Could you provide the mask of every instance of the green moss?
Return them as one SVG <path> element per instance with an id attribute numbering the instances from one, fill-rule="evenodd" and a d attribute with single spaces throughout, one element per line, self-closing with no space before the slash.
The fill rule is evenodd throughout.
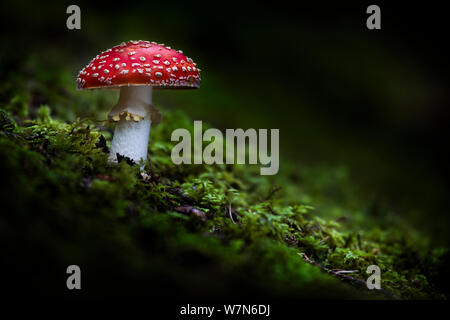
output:
<path id="1" fill-rule="evenodd" d="M 136 278 L 136 283 L 150 279 L 152 274 L 164 274 L 185 291 L 202 283 L 204 288 L 194 292 L 222 294 L 231 289 L 227 283 L 239 283 L 253 292 L 267 293 L 274 296 L 307 297 L 313 295 L 320 297 L 379 298 L 448 298 L 435 283 L 448 256 L 448 249 L 431 247 L 414 229 L 404 227 L 403 223 L 385 218 L 373 219 L 365 214 L 366 203 L 354 202 L 354 193 L 345 167 L 333 168 L 286 169 L 279 177 L 271 178 L 260 176 L 257 168 L 251 166 L 201 165 L 173 165 L 170 159 L 171 143 L 169 139 L 172 130 L 179 127 L 191 128 L 192 122 L 184 113 L 164 111 L 165 121 L 152 130 L 150 152 L 155 174 L 144 179 L 137 167 L 123 161 L 116 166 L 107 162 L 107 144 L 111 138 L 111 130 L 89 120 L 77 120 L 71 123 L 51 118 L 49 106 L 40 106 L 34 119 L 26 119 L 27 114 L 17 97 L 0 112 L 0 159 L 3 179 L 2 210 L 8 213 L 0 225 L 1 240 L 10 243 L 17 236 L 10 228 L 17 228 L 24 236 L 22 249 L 30 243 L 41 251 L 48 253 L 56 265 L 77 261 L 100 267 L 102 263 L 96 255 L 99 250 L 122 267 L 123 277 Z M 383 293 L 372 292 L 352 282 L 347 283 L 325 271 L 340 269 L 357 271 L 350 276 L 363 280 L 367 279 L 366 268 L 373 263 L 381 267 Z M 191 210 L 179 210 L 182 206 L 195 208 L 205 214 L 206 220 Z M 301 252 L 318 264 L 314 266 L 304 262 Z M 335 197 L 346 200 L 339 205 L 331 200 Z M 350 222 L 340 218 L 344 215 L 354 218 Z M 324 201 L 313 203 L 312 198 Z M 312 190 L 314 197 L 304 190 Z M 148 165 L 145 172 L 151 174 Z"/>

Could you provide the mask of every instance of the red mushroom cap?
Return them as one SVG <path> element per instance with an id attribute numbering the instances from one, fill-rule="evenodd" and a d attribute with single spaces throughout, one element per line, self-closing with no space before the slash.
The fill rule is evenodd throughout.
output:
<path id="1" fill-rule="evenodd" d="M 96 57 L 83 69 L 80 72 L 77 79 L 77 89 L 114 88 L 125 86 L 150 86 L 161 89 L 168 88 L 200 88 L 200 71 L 192 60 L 184 55 L 181 50 L 177 51 L 167 46 L 153 42 L 139 40 L 121 44 L 105 51 Z"/>

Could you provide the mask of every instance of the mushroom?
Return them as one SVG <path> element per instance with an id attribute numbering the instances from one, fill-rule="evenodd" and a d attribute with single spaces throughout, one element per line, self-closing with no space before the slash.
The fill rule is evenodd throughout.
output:
<path id="1" fill-rule="evenodd" d="M 112 109 L 108 116 L 108 121 L 116 123 L 114 134 L 110 150 L 109 161 L 117 162 L 117 155 L 128 157 L 142 166 L 147 158 L 148 142 L 151 124 L 157 125 L 161 120 L 161 116 L 158 110 L 152 105 L 152 89 L 194 89 L 200 87 L 200 70 L 192 60 L 184 55 L 181 50 L 177 51 L 167 46 L 153 42 L 139 40 L 135 41 L 124 42 L 103 52 L 97 56 L 84 68 L 80 72 L 77 79 L 77 86 L 78 90 L 89 89 L 120 89 L 120 94 L 118 102 Z"/>

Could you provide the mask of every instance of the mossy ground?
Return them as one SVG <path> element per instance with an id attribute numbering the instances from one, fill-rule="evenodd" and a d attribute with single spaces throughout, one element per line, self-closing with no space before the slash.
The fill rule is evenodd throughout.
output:
<path id="1" fill-rule="evenodd" d="M 345 167 L 308 167 L 282 160 L 283 171 L 274 178 L 260 176 L 258 166 L 200 165 L 174 165 L 170 159 L 172 130 L 182 127 L 192 130 L 193 121 L 183 112 L 163 110 L 164 121 L 151 132 L 150 153 L 154 171 L 147 165 L 142 176 L 138 166 L 122 161 L 117 165 L 108 163 L 107 159 L 112 127 L 93 120 L 66 121 L 51 118 L 52 106 L 44 105 L 32 110 L 25 95 L 16 95 L 0 110 L 0 162 L 2 182 L 2 217 L 0 221 L 0 237 L 4 247 L 5 264 L 19 274 L 33 265 L 32 275 L 13 279 L 18 290 L 24 286 L 53 295 L 63 292 L 65 269 L 69 264 L 79 264 L 84 272 L 85 294 L 95 296 L 153 294 L 157 292 L 159 297 L 228 297 L 232 296 L 294 298 L 302 297 L 383 299 L 388 298 L 412 299 L 421 298 L 446 299 L 445 290 L 439 287 L 438 278 L 443 270 L 449 251 L 442 247 L 432 247 L 422 234 L 405 225 L 403 220 L 388 215 L 374 217 L 363 210 L 352 198 L 357 196 Z M 382 292 L 369 291 L 358 280 L 348 281 L 323 270 L 356 270 L 351 277 L 365 281 L 367 266 L 377 264 L 382 270 Z M 77 110 L 76 102 L 66 101 L 68 110 Z M 334 202 L 334 198 L 347 199 L 348 206 Z M 320 203 L 312 202 L 308 190 L 317 195 L 312 199 L 323 199 Z M 306 263 L 302 254 L 316 262 L 316 266 Z"/>

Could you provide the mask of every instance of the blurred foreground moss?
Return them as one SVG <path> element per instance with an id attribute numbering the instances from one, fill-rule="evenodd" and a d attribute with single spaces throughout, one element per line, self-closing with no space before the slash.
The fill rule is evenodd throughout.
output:
<path id="1" fill-rule="evenodd" d="M 168 295 L 178 297 L 261 296 L 265 297 L 390 298 L 420 298 L 447 299 L 445 289 L 439 286 L 439 278 L 448 262 L 448 249 L 431 247 L 423 236 L 401 222 L 382 216 L 375 219 L 352 207 L 352 200 L 346 208 L 332 205 L 325 200 L 334 197 L 351 198 L 353 194 L 343 168 L 301 168 L 287 164 L 281 174 L 273 179 L 259 175 L 259 168 L 248 166 L 173 165 L 170 159 L 172 129 L 183 127 L 192 129 L 192 121 L 181 112 L 164 112 L 165 120 L 151 132 L 150 152 L 154 173 L 147 165 L 143 176 L 137 166 L 121 161 L 117 166 L 107 162 L 108 142 L 111 137 L 111 129 L 89 120 L 78 120 L 72 123 L 52 119 L 49 106 L 41 106 L 31 120 L 20 99 L 16 98 L 0 110 L 0 163 L 2 179 L 0 237 L 6 251 L 4 264 L 20 272 L 17 262 L 26 256 L 35 258 L 36 276 L 26 280 L 28 286 L 37 288 L 58 286 L 51 278 L 55 273 L 61 274 L 68 264 L 79 264 L 86 272 L 87 292 L 93 295 L 135 295 L 157 291 L 164 298 L 163 288 L 170 288 Z M 365 289 L 366 268 L 373 263 L 381 268 L 382 292 L 375 292 Z M 311 203 L 310 197 L 302 188 L 323 194 L 324 203 Z M 346 279 L 335 275 L 339 270 L 354 270 Z M 311 204 L 321 213 L 331 211 L 319 218 Z M 307 264 L 306 257 L 316 265 Z"/>

